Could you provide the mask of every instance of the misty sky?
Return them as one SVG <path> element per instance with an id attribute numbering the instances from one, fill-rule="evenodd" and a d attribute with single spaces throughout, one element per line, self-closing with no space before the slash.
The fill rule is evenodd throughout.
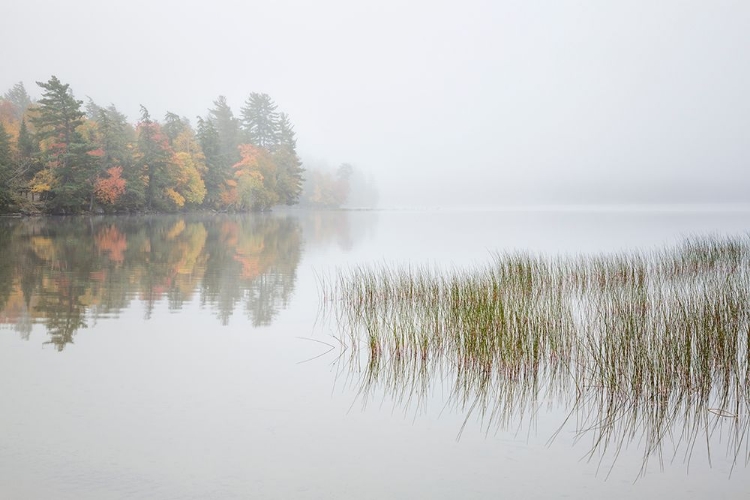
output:
<path id="1" fill-rule="evenodd" d="M 746 1 L 449 1 L 376 1 L 331 0 L 270 2 L 121 0 L 7 1 L 0 17 L 0 44 L 3 48 L 0 94 L 22 80 L 33 97 L 40 96 L 35 81 L 55 76 L 70 84 L 79 100 L 89 96 L 102 105 L 113 103 L 134 122 L 143 103 L 156 118 L 171 110 L 192 119 L 204 114 L 218 95 L 226 95 L 236 114 L 250 92 L 268 92 L 296 126 L 300 153 L 307 162 L 351 163 L 376 177 L 385 204 L 400 206 L 557 202 L 666 201 L 750 201 L 750 3 Z"/>

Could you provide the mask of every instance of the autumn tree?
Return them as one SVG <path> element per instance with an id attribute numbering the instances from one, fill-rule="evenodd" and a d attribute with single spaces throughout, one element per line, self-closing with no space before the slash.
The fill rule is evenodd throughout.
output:
<path id="1" fill-rule="evenodd" d="M 271 150 L 275 147 L 278 141 L 279 121 L 279 115 L 276 111 L 277 107 L 268 94 L 262 93 L 251 93 L 245 103 L 245 105 L 241 110 L 242 124 L 246 139 L 253 145 Z"/>
<path id="2" fill-rule="evenodd" d="M 228 207 L 238 210 L 265 210 L 278 203 L 279 199 L 276 182 L 277 167 L 270 153 L 266 150 L 250 144 L 240 145 L 241 160 L 233 166 L 234 172 L 234 178 L 229 180 L 223 198 L 224 202 Z"/>
<path id="3" fill-rule="evenodd" d="M 107 169 L 106 175 L 99 175 L 95 181 L 94 190 L 94 195 L 99 202 L 108 205 L 114 205 L 125 191 L 126 185 L 126 180 L 122 178 L 122 167 L 118 166 Z"/>
<path id="4" fill-rule="evenodd" d="M 165 194 L 175 208 L 180 209 L 186 206 L 197 206 L 202 203 L 206 195 L 206 189 L 203 176 L 206 172 L 206 160 L 202 150 L 193 130 L 186 121 L 182 121 L 181 131 L 170 141 L 173 152 L 168 184 Z M 172 133 L 179 129 L 173 126 Z"/>
<path id="5" fill-rule="evenodd" d="M 106 174 L 106 178 L 112 178 L 112 168 L 120 168 L 119 175 L 123 180 L 126 186 L 125 191 L 115 199 L 115 207 L 119 210 L 131 210 L 143 207 L 145 200 L 145 186 L 142 179 L 140 170 L 136 164 L 134 156 L 134 151 L 136 143 L 136 133 L 134 128 L 127 120 L 126 116 L 119 111 L 113 104 L 105 108 L 100 108 L 97 115 L 97 120 L 101 141 L 100 146 L 106 155 L 102 159 L 102 169 Z"/>
<path id="6" fill-rule="evenodd" d="M 141 183 L 134 165 L 132 147 L 135 137 L 133 129 L 127 122 L 126 117 L 112 105 L 107 108 L 100 107 L 90 100 L 87 108 L 92 117 L 90 124 L 96 124 L 91 130 L 91 141 L 96 148 L 91 154 L 97 158 L 98 167 L 94 172 L 94 187 L 90 208 L 93 209 L 93 202 L 94 198 L 104 205 L 116 209 L 135 208 L 142 204 L 144 199 L 144 192 L 138 188 Z M 123 198 L 126 191 L 130 192 L 127 200 Z"/>

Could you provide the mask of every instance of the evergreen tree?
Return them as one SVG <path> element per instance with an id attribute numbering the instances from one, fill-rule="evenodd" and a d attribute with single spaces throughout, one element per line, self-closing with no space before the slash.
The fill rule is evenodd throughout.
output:
<path id="1" fill-rule="evenodd" d="M 43 96 L 39 101 L 38 114 L 32 119 L 40 139 L 51 139 L 45 154 L 49 171 L 48 179 L 52 196 L 48 206 L 51 211 L 64 213 L 80 211 L 86 204 L 93 188 L 91 170 L 96 168 L 96 163 L 93 157 L 88 154 L 92 148 L 76 130 L 83 122 L 84 114 L 81 110 L 82 101 L 75 99 L 67 84 L 63 84 L 53 75 L 48 82 L 36 82 L 43 90 Z"/>
<path id="2" fill-rule="evenodd" d="M 92 98 L 88 97 L 88 98 L 85 108 L 85 113 L 87 118 L 93 120 L 98 120 L 100 113 L 105 109 L 95 103 Z"/>
<path id="3" fill-rule="evenodd" d="M 277 165 L 277 188 L 281 202 L 287 205 L 292 205 L 297 203 L 302 190 L 303 179 L 302 174 L 304 171 L 302 164 L 296 152 L 296 136 L 292 125 L 288 117 L 285 113 L 280 113 L 278 123 L 278 132 L 277 137 L 278 143 L 274 149 L 273 156 L 274 160 Z"/>
<path id="4" fill-rule="evenodd" d="M 138 161 L 142 176 L 146 178 L 145 193 L 145 202 L 148 210 L 165 208 L 161 195 L 166 186 L 169 167 L 172 154 L 166 137 L 163 133 L 159 124 L 151 120 L 149 113 L 145 107 L 141 105 L 141 118 L 138 128 L 138 138 L 137 143 L 139 156 Z"/>
<path id="5" fill-rule="evenodd" d="M 204 121 L 203 133 L 199 128 L 199 140 L 204 148 L 204 152 L 208 169 L 206 183 L 207 194 L 204 199 L 205 203 L 224 208 L 225 204 L 222 198 L 226 181 L 231 178 L 233 165 L 240 161 L 239 145 L 240 141 L 240 126 L 224 96 L 220 96 L 213 102 L 214 107 L 209 110 L 208 119 Z M 213 147 L 218 144 L 218 154 L 214 155 Z M 208 142 L 212 144 L 204 144 Z"/>
<path id="6" fill-rule="evenodd" d="M 239 134 L 239 121 L 234 117 L 233 113 L 224 96 L 219 96 L 214 103 L 214 107 L 209 112 L 209 119 L 212 123 L 218 134 L 220 149 L 220 153 L 223 165 L 230 167 L 239 161 L 240 157 L 238 147 L 240 143 Z"/>
<path id="7" fill-rule="evenodd" d="M 277 139 L 278 145 L 287 147 L 296 152 L 296 147 L 297 143 L 294 128 L 287 114 L 282 112 L 283 113 L 279 113 Z"/>
<path id="8" fill-rule="evenodd" d="M 221 147 L 219 135 L 212 121 L 203 119 L 198 116 L 197 123 L 197 139 L 205 157 L 206 171 L 204 175 L 204 181 L 206 189 L 206 195 L 204 199 L 204 205 L 214 208 L 219 208 L 221 205 L 221 193 L 225 182 L 231 174 L 230 169 L 222 157 L 221 152 Z"/>
<path id="9" fill-rule="evenodd" d="M 14 107 L 14 111 L 17 119 L 21 119 L 26 111 L 31 106 L 32 101 L 25 88 L 23 82 L 19 82 L 3 95 L 3 99 L 4 99 L 12 103 Z"/>
<path id="10" fill-rule="evenodd" d="M 32 120 L 38 132 L 40 140 L 53 137 L 68 145 L 74 137 L 75 129 L 83 123 L 84 113 L 80 110 L 83 102 L 74 98 L 68 84 L 63 84 L 53 75 L 48 82 L 36 82 L 43 90 L 43 96 L 39 101 L 39 113 Z"/>
<path id="11" fill-rule="evenodd" d="M 6 132 L 2 124 L 0 122 L 0 212 L 7 211 L 12 204 L 13 198 L 13 190 L 11 180 L 13 176 L 13 164 L 10 143 L 10 137 Z"/>
<path id="12" fill-rule="evenodd" d="M 25 119 L 22 119 L 19 130 L 19 134 L 17 144 L 18 153 L 20 157 L 31 157 L 31 156 L 39 153 L 39 143 L 33 134 L 29 131 Z"/>
<path id="13" fill-rule="evenodd" d="M 17 158 L 16 162 L 20 181 L 27 184 L 43 167 L 42 163 L 39 161 L 40 151 L 39 142 L 27 127 L 26 120 L 22 119 L 19 130 L 17 142 Z"/>
<path id="14" fill-rule="evenodd" d="M 170 112 L 166 112 L 164 124 L 161 129 L 165 133 L 169 140 L 170 144 L 173 144 L 176 138 L 182 133 L 190 127 L 186 119 L 180 118 L 177 114 Z"/>
<path id="15" fill-rule="evenodd" d="M 279 116 L 276 111 L 277 107 L 268 94 L 262 93 L 251 93 L 241 110 L 242 116 L 242 123 L 246 138 L 253 145 L 271 150 L 278 144 L 279 121 Z"/>

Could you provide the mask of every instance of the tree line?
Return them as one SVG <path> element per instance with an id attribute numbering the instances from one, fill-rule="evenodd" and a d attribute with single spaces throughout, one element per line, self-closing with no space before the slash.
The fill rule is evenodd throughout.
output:
<path id="1" fill-rule="evenodd" d="M 90 100 L 86 103 L 75 98 L 69 86 L 53 76 L 46 82 L 37 82 L 42 97 L 33 102 L 22 83 L 18 83 L 0 98 L 0 212 L 73 214 L 87 212 L 174 212 L 189 209 L 207 209 L 223 211 L 260 211 L 279 205 L 293 205 L 299 201 L 302 192 L 304 168 L 296 150 L 296 134 L 288 115 L 280 111 L 268 94 L 250 93 L 237 118 L 223 95 L 217 98 L 205 117 L 198 117 L 195 129 L 186 118 L 168 111 L 162 121 L 153 118 L 142 105 L 139 120 L 134 126 L 114 105 L 103 107 Z"/>

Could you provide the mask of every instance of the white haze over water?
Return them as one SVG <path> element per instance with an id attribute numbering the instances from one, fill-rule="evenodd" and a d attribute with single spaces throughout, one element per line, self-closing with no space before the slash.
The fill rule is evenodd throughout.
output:
<path id="1" fill-rule="evenodd" d="M 89 96 L 102 105 L 113 103 L 134 122 L 142 103 L 158 118 L 169 110 L 191 118 L 204 115 L 218 95 L 226 95 L 236 114 L 250 92 L 268 92 L 296 126 L 302 160 L 336 165 L 347 161 L 377 179 L 383 207 L 597 204 L 748 203 L 750 162 L 750 1 L 651 1 L 583 2 L 561 1 L 402 1 L 352 2 L 342 0 L 255 2 L 211 1 L 160 1 L 28 0 L 4 4 L 0 18 L 0 44 L 3 48 L 0 93 L 22 80 L 33 97 L 40 95 L 34 81 L 46 81 L 53 74 L 71 85 L 79 100 Z"/>

